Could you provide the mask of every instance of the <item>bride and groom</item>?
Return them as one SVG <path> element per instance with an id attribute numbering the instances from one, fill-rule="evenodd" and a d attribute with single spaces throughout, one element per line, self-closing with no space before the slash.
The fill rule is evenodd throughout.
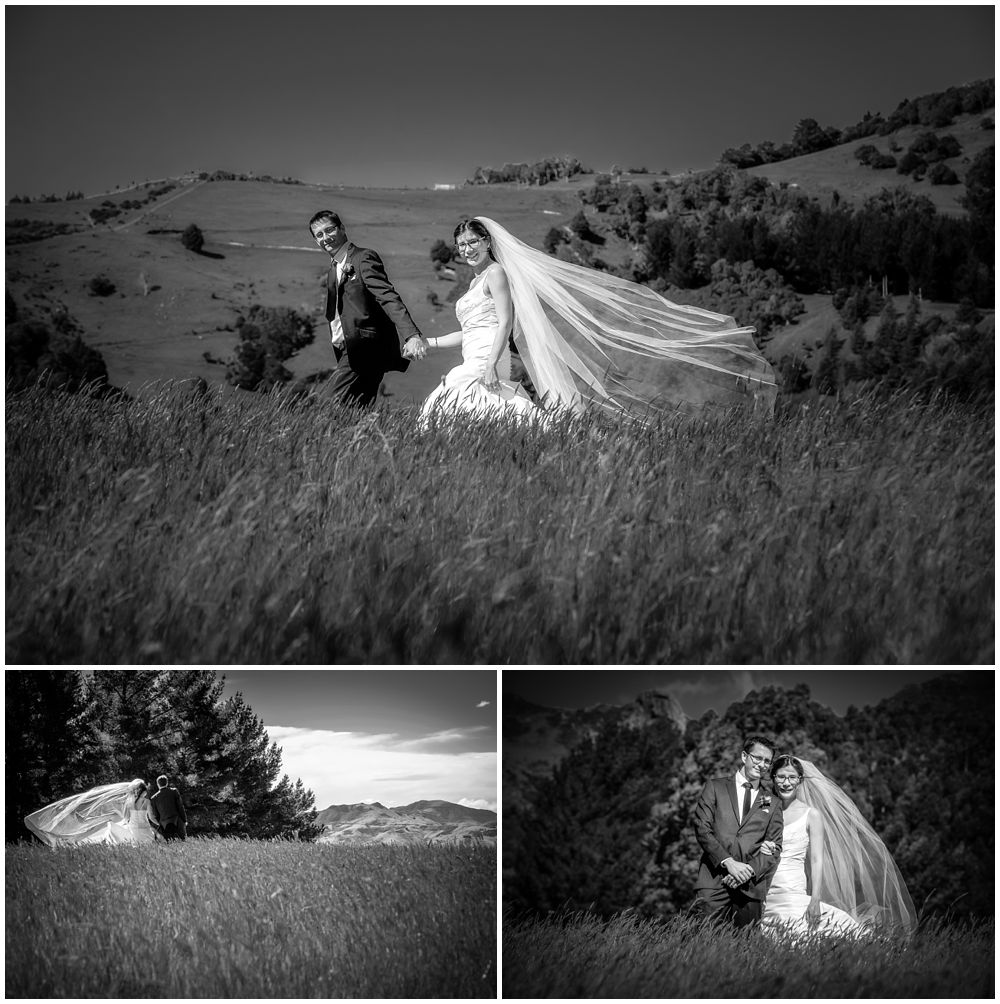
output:
<path id="1" fill-rule="evenodd" d="M 179 790 L 170 785 L 166 774 L 157 778 L 157 791 L 151 795 L 145 781 L 141 779 L 104 785 L 63 799 L 39 809 L 25 817 L 26 827 L 47 846 L 103 843 L 110 844 L 140 844 L 186 837 L 187 815 Z"/>
<path id="2" fill-rule="evenodd" d="M 460 331 L 426 339 L 416 326 L 375 251 L 352 244 L 338 214 L 322 209 L 309 222 L 310 233 L 330 258 L 326 310 L 336 362 L 331 384 L 333 396 L 345 404 L 371 405 L 387 371 L 405 371 L 412 360 L 422 360 L 429 348 L 462 347 L 462 363 L 450 370 L 421 406 L 422 423 L 441 413 L 486 417 L 544 418 L 554 408 L 578 412 L 588 405 L 641 417 L 704 406 L 746 404 L 770 414 L 777 392 L 773 370 L 753 343 L 752 328 L 738 327 L 731 318 L 696 307 L 676 305 L 651 289 L 616 276 L 553 258 L 522 243 L 496 222 L 482 216 L 460 221 L 454 232 L 454 251 L 474 273 L 469 289 L 455 304 Z M 539 408 L 519 384 L 511 383 L 511 338 L 543 406 Z"/>
<path id="3" fill-rule="evenodd" d="M 707 781 L 694 810 L 694 833 L 703 852 L 696 888 L 701 911 L 742 928 L 759 922 L 768 933 L 848 935 L 889 928 L 912 930 L 916 914 L 900 873 L 887 849 L 849 797 L 810 762 L 787 754 L 776 757 L 773 741 L 754 735 L 744 741 L 740 768 L 734 774 Z M 759 785 L 765 771 L 770 775 L 773 796 Z"/>

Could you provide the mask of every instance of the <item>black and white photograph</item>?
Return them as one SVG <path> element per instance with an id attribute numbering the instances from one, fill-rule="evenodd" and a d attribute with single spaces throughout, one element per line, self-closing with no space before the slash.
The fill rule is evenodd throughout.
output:
<path id="1" fill-rule="evenodd" d="M 994 7 L 972 6 L 339 6 L 6 6 L 6 657 L 8 665 L 167 666 L 992 665 L 995 659 L 994 422 Z"/>
<path id="2" fill-rule="evenodd" d="M 434 998 L 493 999 L 497 998 L 497 675 L 490 670 L 241 670 L 6 670 L 5 675 L 5 999 L 266 998 Z"/>
<path id="3" fill-rule="evenodd" d="M 512 999 L 995 998 L 995 716 L 995 670 L 889 669 L 650 669 L 504 671 L 502 682 L 502 997 Z"/>

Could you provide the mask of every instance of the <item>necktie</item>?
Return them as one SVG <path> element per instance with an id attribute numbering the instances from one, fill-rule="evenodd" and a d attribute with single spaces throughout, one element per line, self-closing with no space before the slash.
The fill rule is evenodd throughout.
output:
<path id="1" fill-rule="evenodd" d="M 750 810 L 751 804 L 751 799 L 752 785 L 749 783 L 743 783 L 744 793 L 742 808 L 741 822 L 745 820 Z"/>

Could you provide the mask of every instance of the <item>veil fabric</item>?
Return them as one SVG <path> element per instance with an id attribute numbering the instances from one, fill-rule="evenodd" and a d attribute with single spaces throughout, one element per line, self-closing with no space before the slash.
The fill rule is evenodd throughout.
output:
<path id="1" fill-rule="evenodd" d="M 797 758 L 803 767 L 804 777 L 798 788 L 797 795 L 803 803 L 819 811 L 823 820 L 823 869 L 818 891 L 821 901 L 843 910 L 865 927 L 895 929 L 910 932 L 916 928 L 916 912 L 900 872 L 886 846 L 851 799 L 810 761 Z"/>
<path id="2" fill-rule="evenodd" d="M 754 344 L 751 327 L 738 327 L 732 318 L 697 307 L 675 304 L 645 286 L 602 272 L 556 259 L 521 242 L 496 222 L 480 215 L 477 219 L 491 235 L 493 255 L 507 273 L 514 309 L 514 339 L 531 380 L 545 403 L 578 411 L 589 404 L 642 417 L 661 412 L 696 409 L 706 405 L 749 405 L 771 415 L 777 391 L 773 369 Z"/>
<path id="3" fill-rule="evenodd" d="M 129 782 L 121 782 L 100 786 L 63 799 L 37 810 L 25 817 L 25 825 L 48 846 L 94 842 L 125 843 L 132 838 L 125 820 L 127 804 L 143 782 L 137 779 Z"/>

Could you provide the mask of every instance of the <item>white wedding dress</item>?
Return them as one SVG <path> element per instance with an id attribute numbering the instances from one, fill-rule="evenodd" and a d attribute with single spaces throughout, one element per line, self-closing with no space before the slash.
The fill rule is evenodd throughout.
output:
<path id="1" fill-rule="evenodd" d="M 37 838 L 50 847 L 84 844 L 128 844 L 152 842 L 155 838 L 146 818 L 148 799 L 144 797 L 135 805 L 136 792 L 143 781 L 138 779 L 130 782 L 122 782 L 105 785 L 62 799 L 25 816 L 25 825 Z"/>
<path id="2" fill-rule="evenodd" d="M 500 392 L 489 391 L 483 382 L 487 362 L 496 334 L 499 323 L 494 300 L 485 290 L 485 272 L 473 280 L 468 291 L 456 302 L 456 313 L 462 332 L 462 363 L 450 370 L 422 404 L 420 414 L 421 425 L 426 426 L 432 415 L 451 415 L 460 414 L 482 419 L 515 417 L 541 420 L 546 414 L 536 407 L 523 387 L 510 381 L 510 350 L 506 345 L 497 365 L 501 386 Z"/>
<path id="3" fill-rule="evenodd" d="M 799 818 L 784 826 L 780 859 L 765 900 L 762 918 L 762 929 L 769 933 L 797 936 L 813 933 L 841 936 L 856 935 L 865 929 L 844 911 L 825 903 L 821 903 L 821 917 L 818 925 L 811 927 L 805 919 L 805 913 L 810 901 L 805 866 L 809 847 L 808 812 L 804 812 Z"/>

